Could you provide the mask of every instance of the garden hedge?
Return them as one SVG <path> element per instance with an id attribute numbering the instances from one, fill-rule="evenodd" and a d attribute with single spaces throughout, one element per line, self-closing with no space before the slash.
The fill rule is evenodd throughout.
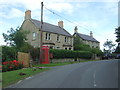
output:
<path id="1" fill-rule="evenodd" d="M 59 59 L 62 58 L 78 58 L 87 59 L 91 59 L 92 55 L 92 53 L 88 51 L 79 51 L 65 50 L 51 49 L 50 48 L 50 53 L 54 54 L 53 55 L 53 58 Z"/>

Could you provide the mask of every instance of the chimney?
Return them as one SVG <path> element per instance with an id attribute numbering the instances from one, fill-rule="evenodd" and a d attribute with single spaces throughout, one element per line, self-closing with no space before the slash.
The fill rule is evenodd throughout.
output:
<path id="1" fill-rule="evenodd" d="M 59 26 L 63 28 L 63 21 L 59 21 L 58 23 L 58 27 Z"/>
<path id="2" fill-rule="evenodd" d="M 90 36 L 93 37 L 93 34 L 91 30 L 90 32 Z"/>
<path id="3" fill-rule="evenodd" d="M 25 20 L 30 19 L 31 19 L 31 10 L 27 10 L 26 12 L 25 10 Z"/>
<path id="4" fill-rule="evenodd" d="M 77 26 L 75 26 L 74 31 L 74 33 L 78 33 L 78 29 Z"/>

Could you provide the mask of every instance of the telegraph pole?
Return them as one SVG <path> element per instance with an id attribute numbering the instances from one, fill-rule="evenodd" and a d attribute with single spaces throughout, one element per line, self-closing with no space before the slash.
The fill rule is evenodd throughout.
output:
<path id="1" fill-rule="evenodd" d="M 43 5 L 44 7 L 43 2 L 41 2 L 41 22 L 40 35 L 40 40 L 41 38 L 40 43 L 40 63 L 42 59 L 42 44 L 43 46 L 42 39 L 42 33 L 43 21 Z"/>

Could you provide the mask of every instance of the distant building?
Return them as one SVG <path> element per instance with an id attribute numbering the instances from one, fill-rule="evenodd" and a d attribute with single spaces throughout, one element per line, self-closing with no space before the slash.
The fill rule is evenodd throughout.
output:
<path id="1" fill-rule="evenodd" d="M 81 43 L 88 45 L 92 48 L 100 48 L 100 42 L 96 40 L 93 36 L 93 34 L 91 30 L 90 35 L 86 35 L 84 34 L 78 33 L 78 30 L 77 25 L 74 30 L 74 32 L 73 37 L 74 37 L 78 36 L 80 40 Z"/>
<path id="2" fill-rule="evenodd" d="M 50 47 L 50 48 L 57 49 L 62 49 L 73 50 L 73 38 L 71 34 L 64 29 L 63 21 L 59 21 L 58 23 L 58 27 L 57 25 L 54 25 L 47 23 L 44 22 L 43 24 L 43 28 L 42 29 L 43 33 L 42 37 L 43 45 L 46 45 Z M 31 44 L 32 46 L 36 47 L 40 47 L 40 40 L 41 40 L 40 36 L 41 38 L 40 34 L 41 22 L 37 20 L 31 18 L 31 11 L 29 10 L 28 9 L 25 13 L 25 19 L 21 26 L 22 30 L 25 30 L 30 32 L 27 36 L 27 40 L 28 38 L 27 42 Z"/>

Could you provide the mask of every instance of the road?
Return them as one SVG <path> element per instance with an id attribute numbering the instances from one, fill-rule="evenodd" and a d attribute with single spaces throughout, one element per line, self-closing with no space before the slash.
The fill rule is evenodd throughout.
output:
<path id="1" fill-rule="evenodd" d="M 101 61 L 96 61 L 88 62 L 73 64 L 62 66 L 55 67 L 50 70 L 40 73 L 32 77 L 30 77 L 24 80 L 13 85 L 9 86 L 9 88 L 118 88 L 118 61 L 120 60 L 103 60 Z M 120 62 L 119 63 L 120 65 Z"/>

